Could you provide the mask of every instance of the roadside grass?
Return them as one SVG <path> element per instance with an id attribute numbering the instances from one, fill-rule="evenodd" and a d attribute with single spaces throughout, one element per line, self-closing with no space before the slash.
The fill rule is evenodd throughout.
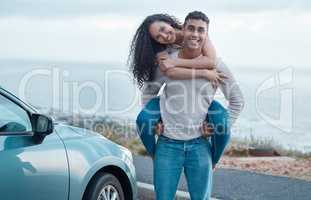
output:
<path id="1" fill-rule="evenodd" d="M 295 149 L 289 149 L 284 147 L 273 139 L 274 138 L 262 138 L 251 135 L 249 138 L 238 138 L 232 137 L 230 142 L 225 152 L 226 155 L 231 156 L 250 156 L 249 153 L 249 149 L 269 149 L 274 150 L 276 155 L 283 156 L 293 157 L 296 158 L 311 159 L 311 153 L 306 153 L 299 151 Z"/>

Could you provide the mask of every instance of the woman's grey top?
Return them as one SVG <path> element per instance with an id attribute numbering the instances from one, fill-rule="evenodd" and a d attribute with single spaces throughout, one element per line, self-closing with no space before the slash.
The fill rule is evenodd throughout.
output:
<path id="1" fill-rule="evenodd" d="M 155 76 L 154 81 L 145 83 L 142 89 L 142 102 L 144 106 L 151 98 L 157 96 L 162 86 L 163 86 L 163 90 L 160 95 L 160 110 L 162 119 L 164 126 L 164 130 L 163 135 L 173 139 L 184 140 L 192 139 L 201 136 L 201 126 L 203 121 L 205 120 L 208 109 L 213 99 L 217 89 L 212 87 L 211 82 L 206 79 L 176 80 L 171 79 L 162 74 L 158 68 Z M 225 74 L 227 77 L 224 82 L 219 84 L 219 87 L 228 101 L 229 123 L 230 127 L 235 121 L 243 108 L 244 102 L 243 96 L 241 90 L 229 69 L 222 60 L 218 59 L 216 67 L 217 70 Z M 178 57 L 178 50 L 169 55 L 174 58 Z"/>

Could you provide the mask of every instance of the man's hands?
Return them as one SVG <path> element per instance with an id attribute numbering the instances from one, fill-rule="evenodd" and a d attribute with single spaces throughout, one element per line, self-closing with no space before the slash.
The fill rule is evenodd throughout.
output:
<path id="1" fill-rule="evenodd" d="M 160 121 L 156 124 L 155 129 L 155 133 L 159 136 L 163 133 L 164 127 L 163 123 Z"/>
<path id="2" fill-rule="evenodd" d="M 214 134 L 214 130 L 213 126 L 209 124 L 205 121 L 204 121 L 201 128 L 202 134 L 203 137 L 208 138 Z"/>
<path id="3" fill-rule="evenodd" d="M 214 134 L 214 130 L 213 126 L 209 124 L 205 121 L 204 121 L 201 128 L 202 134 L 203 137 L 208 138 Z M 159 136 L 163 133 L 164 127 L 163 123 L 161 122 L 163 121 L 159 121 L 156 125 L 155 127 L 155 131 L 158 136 Z M 215 172 L 216 168 L 216 164 L 213 164 L 212 167 L 213 172 Z"/>
<path id="4" fill-rule="evenodd" d="M 203 137 L 207 138 L 213 135 L 214 134 L 214 130 L 213 126 L 212 126 L 206 122 L 203 122 L 201 129 L 202 135 Z M 154 129 L 155 127 L 155 132 L 158 136 L 162 134 L 164 129 L 164 126 L 162 122 L 160 121 L 155 125 Z"/>
<path id="5" fill-rule="evenodd" d="M 214 134 L 214 127 L 206 122 L 205 120 L 202 125 L 202 136 L 206 138 L 208 138 Z M 216 168 L 216 164 L 213 164 L 212 167 L 213 172 L 215 172 Z"/>

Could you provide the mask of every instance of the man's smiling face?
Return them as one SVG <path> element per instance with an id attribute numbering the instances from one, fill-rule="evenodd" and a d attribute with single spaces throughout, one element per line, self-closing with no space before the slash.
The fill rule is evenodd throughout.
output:
<path id="1" fill-rule="evenodd" d="M 202 48 L 207 37 L 208 24 L 204 21 L 200 19 L 190 19 L 185 22 L 183 29 L 184 34 L 184 38 L 183 42 L 184 48 L 188 48 L 194 50 Z"/>

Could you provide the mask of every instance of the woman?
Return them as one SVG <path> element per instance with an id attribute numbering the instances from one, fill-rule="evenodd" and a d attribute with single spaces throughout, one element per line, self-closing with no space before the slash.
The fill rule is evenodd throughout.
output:
<path id="1" fill-rule="evenodd" d="M 203 56 L 195 59 L 168 59 L 164 52 L 168 47 L 172 47 L 174 45 L 181 45 L 183 36 L 181 31 L 182 27 L 181 23 L 174 17 L 164 14 L 156 14 L 147 17 L 137 30 L 131 43 L 129 59 L 133 74 L 140 88 L 142 87 L 144 82 L 153 80 L 155 71 L 161 61 L 163 63 L 168 65 L 172 68 L 177 67 L 174 72 L 177 73 L 176 78 L 181 76 L 191 80 L 192 76 L 192 70 L 186 68 L 194 68 L 199 69 L 199 72 L 207 72 L 207 69 L 214 69 L 216 61 L 216 54 L 215 49 L 210 40 L 206 41 L 204 49 L 202 52 Z M 206 78 L 212 81 L 221 81 L 223 75 L 210 72 L 211 73 L 204 73 Z M 175 73 L 171 73 L 172 76 Z"/>
<path id="2" fill-rule="evenodd" d="M 210 40 L 206 42 L 202 51 L 203 56 L 193 59 L 171 59 L 166 55 L 173 46 L 180 45 L 183 38 L 181 24 L 173 17 L 163 14 L 156 14 L 147 17 L 139 27 L 135 34 L 131 45 L 130 54 L 130 63 L 133 74 L 140 88 L 142 88 L 145 82 L 152 81 L 156 71 L 159 66 L 163 73 L 172 79 L 181 79 L 204 78 L 212 82 L 216 87 L 216 84 L 226 78 L 223 74 L 219 73 L 214 69 L 216 61 L 216 56 L 215 49 Z M 206 121 L 214 127 L 214 135 L 211 139 L 212 145 L 212 159 L 214 167 L 219 160 L 230 137 L 229 130 L 227 127 L 227 111 L 217 102 L 214 100 L 208 110 Z M 151 99 L 137 117 L 137 123 L 138 131 L 142 141 L 146 148 L 148 153 L 153 157 L 155 149 L 155 129 L 161 117 L 158 97 Z M 210 136 L 211 132 L 210 128 L 206 124 L 203 128 L 203 133 L 206 137 Z"/>

